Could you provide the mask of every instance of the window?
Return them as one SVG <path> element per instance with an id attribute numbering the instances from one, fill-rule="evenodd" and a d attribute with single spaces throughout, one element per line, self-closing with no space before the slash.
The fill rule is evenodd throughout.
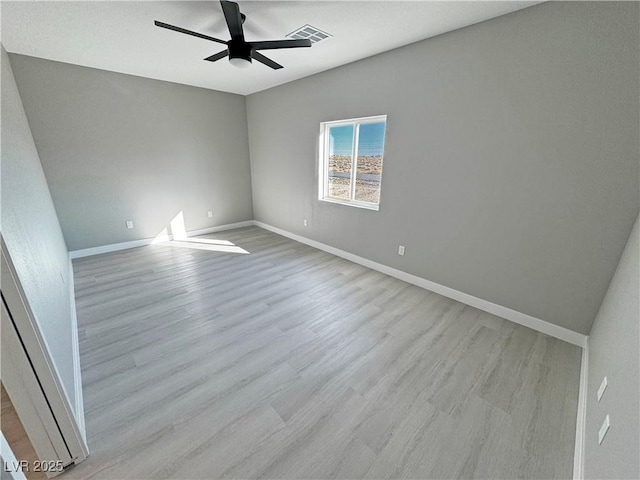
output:
<path id="1" fill-rule="evenodd" d="M 379 205 L 381 185 L 383 157 L 386 123 L 386 115 L 339 121 L 321 123 L 320 146 L 320 174 L 319 199 L 321 200 L 377 210 Z"/>

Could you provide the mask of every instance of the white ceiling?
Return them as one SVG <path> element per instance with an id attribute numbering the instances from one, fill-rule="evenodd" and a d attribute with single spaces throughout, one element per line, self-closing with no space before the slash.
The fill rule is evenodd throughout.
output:
<path id="1" fill-rule="evenodd" d="M 202 61 L 206 57 L 225 49 L 224 45 L 156 27 L 153 22 L 157 20 L 226 40 L 229 36 L 219 2 L 213 1 L 26 1 L 1 1 L 2 27 L 0 37 L 6 51 L 74 64 L 245 95 L 262 90 L 424 39 L 527 7 L 540 2 L 536 1 L 439 1 L 264 1 L 239 1 L 241 11 L 248 16 L 244 26 L 247 41 L 281 39 L 301 25 L 310 24 L 334 36 L 308 48 L 262 52 L 285 67 L 277 72 L 256 62 L 248 69 L 238 69 L 230 65 L 226 59 L 214 63 Z"/>

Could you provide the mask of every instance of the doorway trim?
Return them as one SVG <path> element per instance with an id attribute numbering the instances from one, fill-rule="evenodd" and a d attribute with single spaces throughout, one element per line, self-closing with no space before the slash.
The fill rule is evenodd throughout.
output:
<path id="1" fill-rule="evenodd" d="M 3 239 L 1 239 L 1 248 L 2 322 L 3 334 L 8 334 L 8 338 L 3 338 L 3 342 L 14 346 L 12 360 L 20 370 L 20 375 L 26 382 L 14 381 L 5 377 L 7 372 L 3 372 L 3 381 L 9 395 L 19 396 L 19 401 L 13 402 L 17 412 L 37 453 L 48 451 L 53 447 L 65 465 L 82 462 L 89 454 L 88 447 L 80 423 L 76 418 L 72 405 L 62 385 L 61 380 L 22 288 L 14 266 Z M 31 405 L 36 411 L 23 404 L 27 400 L 32 400 Z M 37 418 L 22 418 L 31 416 L 37 411 Z M 64 454 L 65 450 L 69 454 L 68 459 Z M 60 438 L 66 448 L 61 447 Z M 13 384 L 12 392 L 9 383 Z"/>

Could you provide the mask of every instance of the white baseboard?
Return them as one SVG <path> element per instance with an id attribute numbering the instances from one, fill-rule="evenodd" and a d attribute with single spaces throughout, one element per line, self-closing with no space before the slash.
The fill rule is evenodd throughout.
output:
<path id="1" fill-rule="evenodd" d="M 586 415 L 588 388 L 588 364 L 589 350 L 587 342 L 583 348 L 581 363 L 581 369 L 579 389 L 577 417 L 576 424 L 573 477 L 574 480 L 582 480 L 584 477 L 584 462 L 586 422 Z"/>
<path id="2" fill-rule="evenodd" d="M 69 261 L 69 276 L 70 304 L 72 327 L 72 341 L 74 372 L 74 381 L 75 399 L 74 412 L 78 427 L 84 441 L 87 443 L 85 421 L 83 396 L 82 381 L 79 346 L 78 329 L 74 285 L 74 275 L 72 262 L 70 256 Z"/>
<path id="3" fill-rule="evenodd" d="M 168 234 L 155 237 L 100 246 L 77 250 L 69 252 L 70 258 L 73 259 L 97 255 L 149 245 L 155 243 L 159 243 L 172 240 L 172 235 Z M 245 227 L 254 225 L 253 220 L 239 222 L 186 232 L 188 237 L 195 236 L 227 230 Z"/>
<path id="4" fill-rule="evenodd" d="M 228 230 L 246 227 L 255 225 L 255 221 L 251 220 L 230 224 L 211 227 L 202 229 L 194 230 L 187 232 L 188 237 L 196 236 Z"/>
<path id="5" fill-rule="evenodd" d="M 107 253 L 123 250 L 144 246 L 146 246 L 158 241 L 166 241 L 171 240 L 171 236 L 167 236 L 138 240 L 124 242 L 77 250 L 71 251 L 69 253 L 70 258 L 73 259 L 97 255 Z"/>
<path id="6" fill-rule="evenodd" d="M 548 335 L 584 348 L 587 341 L 587 336 L 523 313 L 496 304 L 453 289 L 405 272 L 330 246 L 258 221 L 253 221 L 255 225 L 273 232 L 364 266 L 455 300 Z"/>

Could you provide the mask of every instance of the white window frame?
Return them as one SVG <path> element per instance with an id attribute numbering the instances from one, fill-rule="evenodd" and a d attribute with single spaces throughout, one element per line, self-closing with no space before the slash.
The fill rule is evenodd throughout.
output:
<path id="1" fill-rule="evenodd" d="M 359 134 L 359 126 L 363 124 L 385 122 L 385 137 L 383 141 L 383 165 L 384 163 L 384 151 L 386 140 L 386 129 L 387 115 L 378 115 L 376 116 L 364 117 L 342 120 L 322 122 L 320 125 L 319 146 L 319 176 L 318 199 L 322 201 L 379 211 L 379 203 L 366 202 L 355 200 L 356 175 L 357 171 L 357 158 Z M 352 145 L 352 153 L 351 184 L 350 200 L 341 199 L 329 196 L 329 137 L 328 133 L 331 127 L 340 126 L 349 126 L 353 126 L 354 135 Z M 380 189 L 380 197 L 381 199 L 382 181 L 382 176 L 381 174 Z"/>

